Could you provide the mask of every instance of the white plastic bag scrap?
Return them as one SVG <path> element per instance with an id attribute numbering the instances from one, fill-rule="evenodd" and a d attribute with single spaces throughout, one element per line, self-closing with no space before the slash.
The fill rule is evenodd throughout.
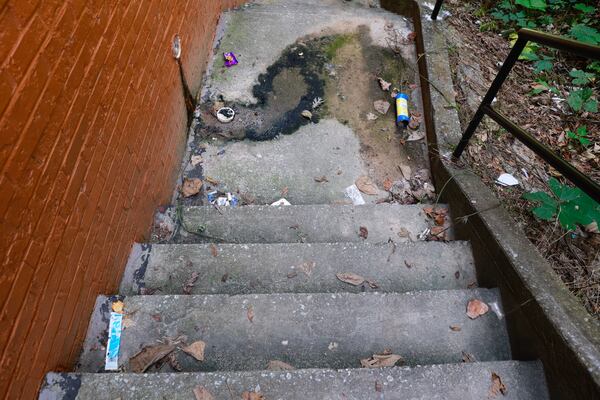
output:
<path id="1" fill-rule="evenodd" d="M 519 181 L 512 175 L 507 173 L 503 173 L 497 178 L 496 183 L 502 186 L 514 186 L 519 184 Z"/>
<path id="2" fill-rule="evenodd" d="M 347 187 L 344 191 L 345 196 L 349 198 L 352 201 L 353 205 L 364 205 L 365 203 L 364 199 L 358 188 L 355 184 L 350 185 L 352 186 Z"/>
<path id="3" fill-rule="evenodd" d="M 272 203 L 271 206 L 287 206 L 292 204 L 287 200 L 284 198 L 282 198 Z"/>

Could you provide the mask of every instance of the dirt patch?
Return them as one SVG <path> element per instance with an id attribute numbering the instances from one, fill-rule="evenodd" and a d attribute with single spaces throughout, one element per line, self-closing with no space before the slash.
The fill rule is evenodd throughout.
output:
<path id="1" fill-rule="evenodd" d="M 566 182 L 556 171 L 492 121 L 485 117 L 461 160 L 463 167 L 473 170 L 497 195 L 500 201 L 531 241 L 546 258 L 568 287 L 582 302 L 593 316 L 600 317 L 600 235 L 589 232 L 581 228 L 567 232 L 556 222 L 546 222 L 535 218 L 530 211 L 532 204 L 521 198 L 524 193 L 542 190 L 550 193 L 547 182 L 553 177 Z M 575 115 L 570 113 L 563 100 L 567 88 L 558 86 L 558 94 L 544 92 L 533 95 L 531 90 L 535 84 L 533 70 L 529 64 L 517 63 L 498 96 L 495 107 L 593 179 L 600 181 L 600 152 L 592 146 L 586 149 L 566 137 L 566 131 L 575 129 L 579 124 L 587 124 L 592 143 L 600 143 L 600 120 L 597 114 Z M 447 2 L 453 15 L 445 20 L 449 25 L 447 35 L 461 125 L 464 130 L 510 49 L 507 39 L 492 32 L 480 32 L 481 16 L 474 17 L 474 9 L 455 2 Z M 519 180 L 519 185 L 509 188 L 498 186 L 495 182 L 499 175 L 506 172 L 511 174 Z M 567 75 L 576 60 L 560 58 L 561 72 Z"/>
<path id="2" fill-rule="evenodd" d="M 403 176 L 400 166 L 408 166 L 413 173 L 419 172 L 427 178 L 428 165 L 423 140 L 411 142 L 406 140 L 411 131 L 397 127 L 395 123 L 395 100 L 391 94 L 394 88 L 410 91 L 415 79 L 415 75 L 402 58 L 389 49 L 373 46 L 367 28 L 361 28 L 358 33 L 344 36 L 344 40 L 335 40 L 335 52 L 327 51 L 332 60 L 324 94 L 327 101 L 327 113 L 353 128 L 361 142 L 361 155 L 372 172 L 371 176 L 381 188 L 386 178 L 395 181 Z M 390 104 L 389 110 L 383 115 L 374 109 L 374 102 L 382 100 Z M 392 84 L 389 91 L 383 91 L 378 81 L 379 77 Z M 410 102 L 409 109 L 417 110 L 417 104 Z M 378 118 L 371 121 L 368 116 Z"/>

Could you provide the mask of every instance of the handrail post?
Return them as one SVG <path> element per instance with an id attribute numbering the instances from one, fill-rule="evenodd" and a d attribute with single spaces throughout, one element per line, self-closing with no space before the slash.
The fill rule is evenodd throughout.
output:
<path id="1" fill-rule="evenodd" d="M 432 20 L 436 20 L 437 18 L 443 2 L 445 0 L 437 0 L 435 4 L 434 8 L 432 12 L 431 17 Z"/>
<path id="2" fill-rule="evenodd" d="M 452 155 L 452 159 L 455 161 L 460 157 L 467 146 L 469 141 L 470 140 L 485 114 L 485 106 L 489 106 L 492 102 L 512 69 L 522 51 L 525 47 L 528 41 L 529 40 L 519 37 L 507 57 L 483 99 L 480 105 L 460 140 Z"/>

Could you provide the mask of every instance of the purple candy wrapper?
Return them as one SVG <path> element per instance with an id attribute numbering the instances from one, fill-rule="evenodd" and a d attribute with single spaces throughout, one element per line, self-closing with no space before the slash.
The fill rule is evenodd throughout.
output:
<path id="1" fill-rule="evenodd" d="M 227 52 L 223 54 L 225 62 L 225 66 L 228 67 L 234 66 L 234 65 L 238 64 L 238 61 L 234 53 L 232 52 Z"/>

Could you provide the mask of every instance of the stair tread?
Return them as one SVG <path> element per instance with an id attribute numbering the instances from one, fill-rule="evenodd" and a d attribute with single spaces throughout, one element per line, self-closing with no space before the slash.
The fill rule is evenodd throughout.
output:
<path id="1" fill-rule="evenodd" d="M 158 289 L 154 294 L 186 294 L 183 290 L 185 283 L 195 272 L 199 278 L 191 290 L 191 294 L 225 294 L 313 292 L 360 292 L 366 289 L 361 285 L 355 286 L 345 284 L 336 278 L 336 273 L 351 272 L 375 281 L 378 286 L 377 291 L 388 292 L 440 289 L 463 289 L 476 280 L 471 251 L 469 243 L 456 241 L 447 243 L 437 242 L 392 243 L 382 244 L 360 243 L 292 243 L 257 244 L 159 244 L 134 246 L 121 289 L 122 294 L 139 294 L 141 289 Z"/>
<path id="2" fill-rule="evenodd" d="M 284 371 L 259 371 L 134 374 L 123 373 L 103 374 L 48 373 L 39 399 L 45 400 L 74 399 L 84 400 L 89 399 L 141 398 L 148 399 L 194 399 L 193 389 L 200 384 L 217 399 L 240 398 L 241 392 L 259 389 L 266 399 L 304 400 L 309 399 L 338 400 L 423 399 L 476 400 L 490 398 L 492 372 L 498 374 L 507 390 L 505 395 L 497 394 L 504 400 L 544 400 L 548 398 L 543 370 L 540 362 L 504 361 L 484 362 L 374 369 L 311 369 Z M 380 390 L 376 391 L 376 381 Z"/>
<path id="3" fill-rule="evenodd" d="M 125 298 L 125 311 L 128 315 L 123 322 L 119 362 L 127 370 L 129 358 L 146 346 L 155 344 L 167 337 L 186 336 L 188 344 L 198 340 L 206 342 L 205 360 L 201 363 L 181 352 L 176 356 L 184 371 L 250 370 L 261 369 L 270 359 L 279 359 L 301 368 L 347 368 L 360 366 L 359 360 L 390 349 L 403 357 L 407 365 L 460 362 L 465 351 L 480 361 L 505 360 L 511 358 L 504 320 L 492 310 L 500 310 L 499 291 L 492 289 L 426 291 L 405 293 L 271 294 L 237 295 L 197 295 L 133 296 Z M 89 330 L 78 371 L 95 372 L 103 370 L 104 351 L 95 334 L 107 331 L 107 308 L 100 299 L 92 320 L 105 323 L 91 322 L 101 327 L 100 331 Z M 472 321 L 465 314 L 466 304 L 475 297 L 490 304 L 490 312 Z M 459 326 L 461 331 L 450 330 L 451 324 Z M 249 308 L 253 314 L 252 322 L 249 317 Z"/>
<path id="4" fill-rule="evenodd" d="M 355 206 L 347 205 L 310 205 L 222 207 L 218 209 L 212 206 L 182 207 L 183 219 L 189 231 L 203 230 L 200 236 L 182 232 L 183 240 L 198 242 L 217 241 L 228 243 L 294 243 L 299 242 L 314 243 L 355 242 L 384 243 L 391 239 L 396 242 L 416 241 L 418 235 L 430 226 L 429 222 L 423 210 L 423 205 L 407 205 L 384 203 L 385 204 Z M 368 233 L 366 239 L 360 236 L 360 227 L 366 228 Z"/>

